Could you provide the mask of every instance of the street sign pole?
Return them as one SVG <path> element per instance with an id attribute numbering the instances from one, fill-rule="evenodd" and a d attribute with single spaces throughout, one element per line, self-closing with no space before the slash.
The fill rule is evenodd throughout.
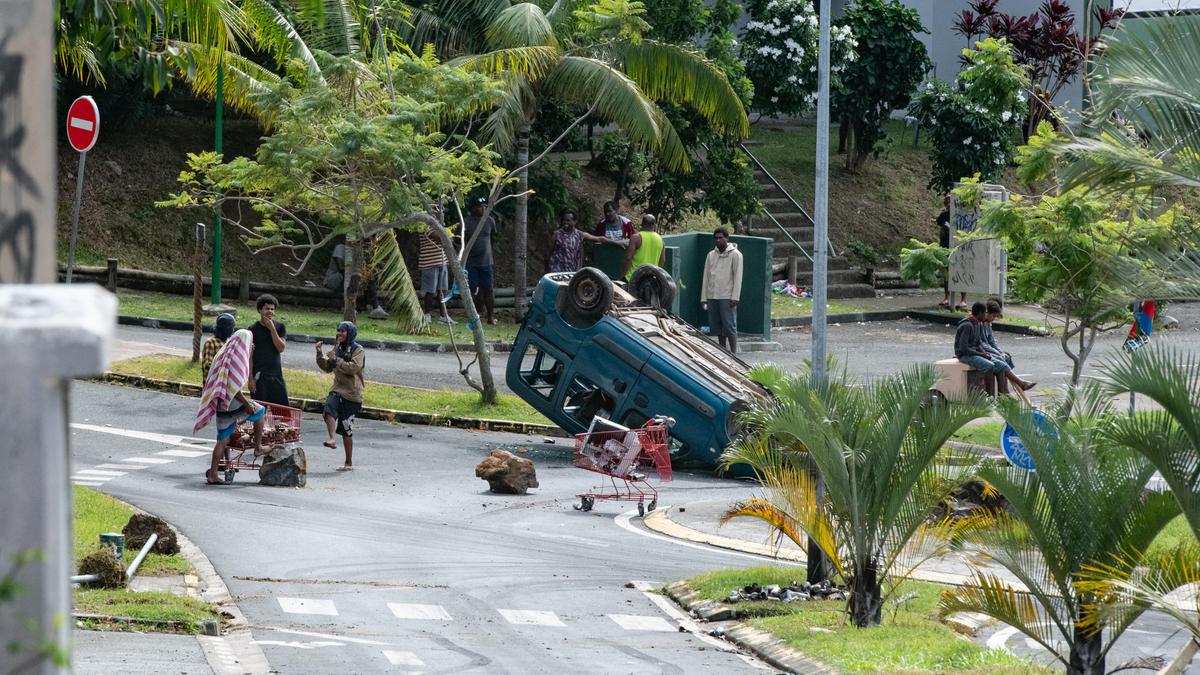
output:
<path id="1" fill-rule="evenodd" d="M 98 108 L 94 100 L 89 96 L 81 96 L 74 101 L 68 110 L 66 130 L 68 139 L 73 148 L 80 153 L 78 168 L 67 264 L 66 283 L 72 283 L 76 247 L 78 235 L 78 226 L 87 155 L 98 139 L 100 119 Z"/>
<path id="2" fill-rule="evenodd" d="M 819 34 L 815 194 L 814 217 L 812 334 L 811 357 L 814 384 L 822 384 L 826 377 L 827 267 L 828 236 L 827 232 L 830 110 L 829 106 L 830 86 L 830 19 L 832 10 L 830 0 L 821 0 L 819 6 Z M 831 577 L 830 562 L 810 536 L 807 554 L 807 577 L 809 582 L 823 581 Z M 818 504 L 825 500 L 825 484 L 820 472 L 816 470 L 815 495 Z"/>
<path id="3" fill-rule="evenodd" d="M 218 202 L 215 210 L 213 224 L 213 257 L 211 279 L 211 303 L 215 306 L 221 304 L 221 267 L 222 249 L 221 245 L 222 233 L 222 220 L 220 200 L 221 195 L 218 189 L 217 196 Z M 224 77 L 223 56 L 218 64 L 216 92 L 215 131 L 215 151 L 218 155 L 223 153 L 223 83 Z"/>

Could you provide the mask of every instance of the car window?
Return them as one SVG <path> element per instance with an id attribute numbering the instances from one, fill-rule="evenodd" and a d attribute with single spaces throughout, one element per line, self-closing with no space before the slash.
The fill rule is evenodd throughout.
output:
<path id="1" fill-rule="evenodd" d="M 590 423 L 594 416 L 610 418 L 612 414 L 614 405 L 613 397 L 585 377 L 576 375 L 571 382 L 563 402 L 563 411 L 585 425 Z"/>
<path id="2" fill-rule="evenodd" d="M 562 375 L 564 365 L 552 355 L 536 345 L 530 344 L 523 357 L 520 375 L 522 381 L 545 399 L 551 398 L 552 394 Z"/>

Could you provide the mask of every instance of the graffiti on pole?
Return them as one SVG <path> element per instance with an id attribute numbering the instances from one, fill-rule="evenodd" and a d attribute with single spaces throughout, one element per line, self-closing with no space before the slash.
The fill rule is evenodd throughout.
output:
<path id="1" fill-rule="evenodd" d="M 28 195 L 40 199 L 40 190 L 32 175 L 22 166 L 21 151 L 27 140 L 27 128 L 23 125 L 20 103 L 21 79 L 25 60 L 23 55 L 9 50 L 13 33 L 11 29 L 0 38 L 0 187 L 3 191 L 0 195 L 0 259 L 12 265 L 11 282 L 32 283 L 36 245 L 33 213 L 22 205 Z"/>

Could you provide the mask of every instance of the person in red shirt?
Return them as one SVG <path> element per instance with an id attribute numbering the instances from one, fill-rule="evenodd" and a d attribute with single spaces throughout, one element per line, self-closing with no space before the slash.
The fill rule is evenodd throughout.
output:
<path id="1" fill-rule="evenodd" d="M 619 214 L 619 203 L 615 201 L 609 201 L 604 204 L 604 217 L 599 222 L 595 231 L 595 236 L 603 238 L 606 242 L 625 247 L 636 232 L 631 220 Z"/>

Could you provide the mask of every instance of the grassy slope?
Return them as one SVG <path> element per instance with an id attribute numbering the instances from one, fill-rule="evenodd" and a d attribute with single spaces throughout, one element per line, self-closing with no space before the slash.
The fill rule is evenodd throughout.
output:
<path id="1" fill-rule="evenodd" d="M 986 649 L 958 636 L 937 618 L 936 603 L 942 587 L 920 582 L 908 582 L 901 587 L 899 595 L 915 592 L 917 596 L 899 607 L 886 609 L 883 626 L 861 630 L 846 624 L 843 611 L 846 603 L 839 601 L 780 603 L 740 603 L 738 607 L 754 612 L 753 605 L 764 606 L 772 615 L 751 619 L 752 624 L 770 632 L 806 654 L 844 672 L 912 672 L 1047 673 L 1051 671 L 1030 665 L 1006 652 Z M 731 590 L 751 583 L 787 585 L 803 571 L 793 567 L 757 567 L 748 569 L 724 570 L 700 575 L 687 580 L 703 597 L 716 600 L 725 598 Z"/>
<path id="2" fill-rule="evenodd" d="M 512 395 L 500 395 L 498 403 L 493 406 L 482 405 L 478 394 L 471 392 L 412 388 L 367 381 L 365 393 L 365 406 L 451 416 L 509 420 L 546 424 L 550 423 L 525 402 Z M 200 376 L 198 363 L 194 364 L 188 358 L 162 355 L 150 355 L 117 361 L 109 368 L 114 372 L 199 384 Z M 284 373 L 291 396 L 321 400 L 327 395 L 332 382 L 332 375 L 309 371 L 285 368 Z"/>

